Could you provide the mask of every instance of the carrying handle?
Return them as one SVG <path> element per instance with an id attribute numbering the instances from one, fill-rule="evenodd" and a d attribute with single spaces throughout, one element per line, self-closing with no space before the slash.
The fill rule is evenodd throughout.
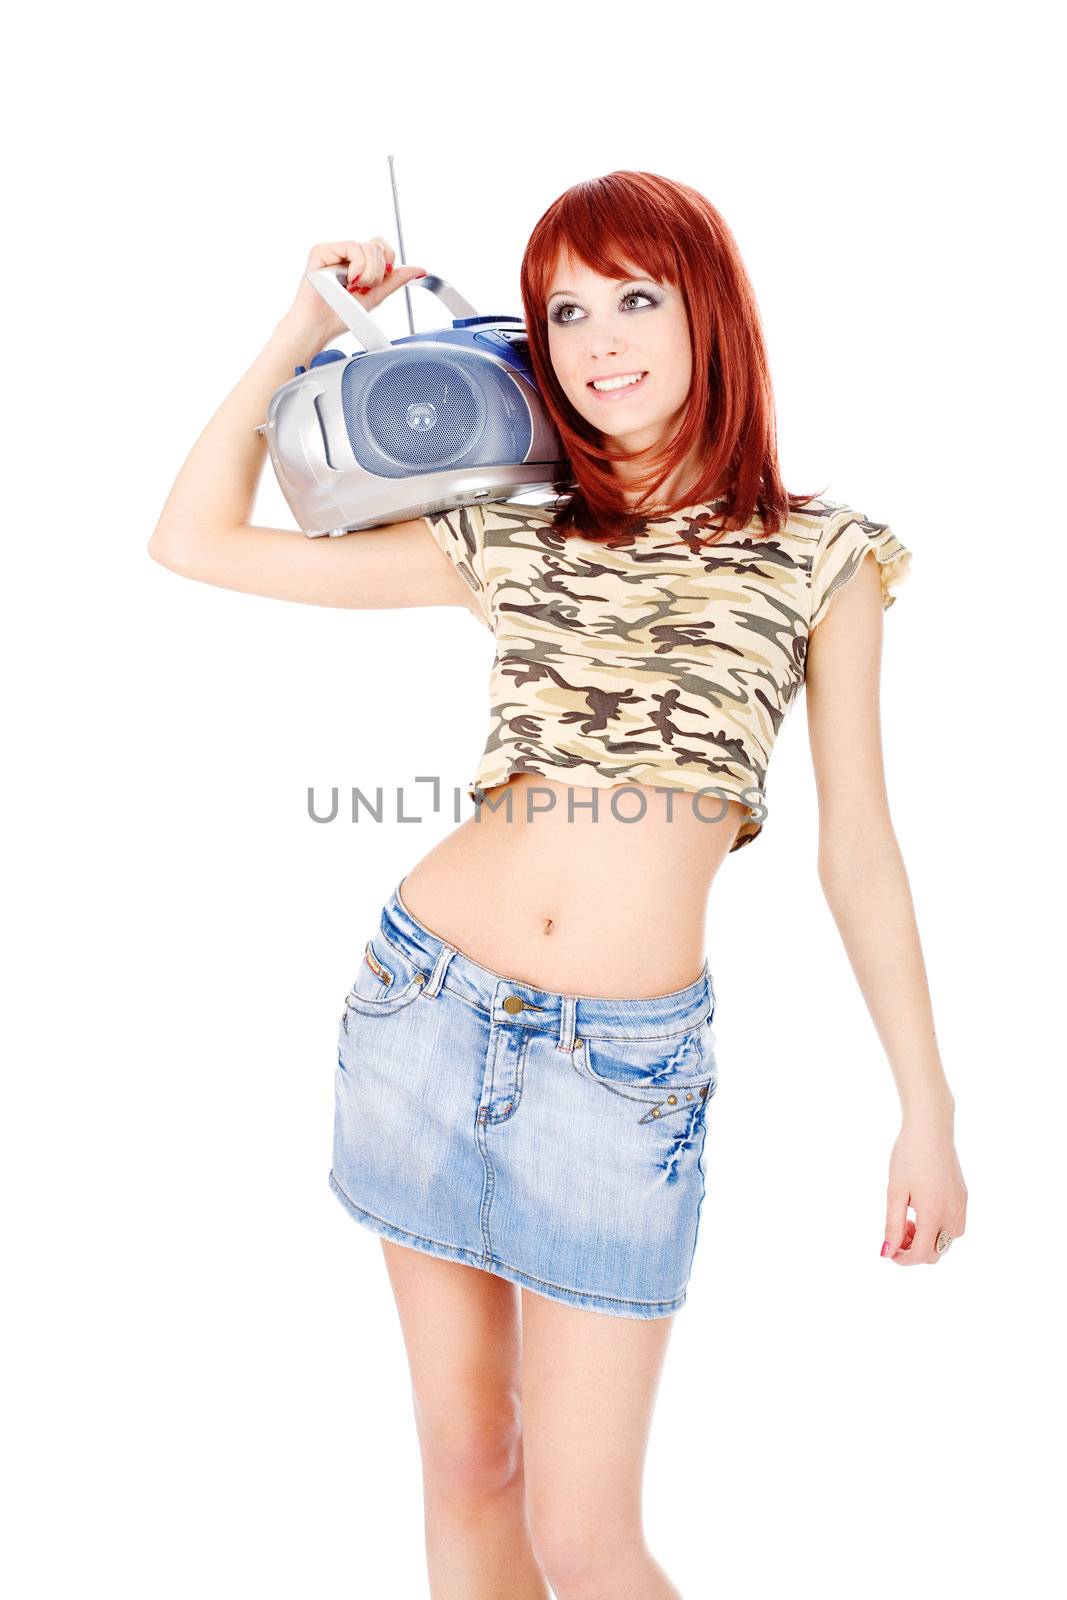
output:
<path id="1" fill-rule="evenodd" d="M 393 349 L 392 343 L 375 321 L 356 301 L 346 288 L 347 269 L 344 265 L 314 269 L 306 274 L 307 279 L 367 352 Z M 406 290 L 415 284 L 430 291 L 456 318 L 478 317 L 477 311 L 454 287 L 438 276 L 428 274 L 425 278 L 412 280 L 404 286 Z M 267 434 L 268 423 L 259 423 L 252 430 L 263 437 Z"/>
<path id="2" fill-rule="evenodd" d="M 306 274 L 307 279 L 367 352 L 392 349 L 392 342 L 374 320 L 357 302 L 345 287 L 348 269 L 342 265 L 313 269 Z M 429 274 L 423 278 L 411 280 L 405 287 L 418 286 L 430 291 L 456 318 L 477 317 L 477 311 L 455 288 L 439 277 Z"/>

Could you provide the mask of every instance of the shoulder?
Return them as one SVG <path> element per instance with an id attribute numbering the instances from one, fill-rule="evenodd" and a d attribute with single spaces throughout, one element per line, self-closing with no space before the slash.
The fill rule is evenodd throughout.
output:
<path id="1" fill-rule="evenodd" d="M 552 527 L 558 513 L 558 501 L 525 501 L 512 499 L 498 499 L 455 506 L 425 514 L 422 519 L 433 528 L 444 526 L 454 530 L 463 530 L 468 540 L 483 540 L 492 535 L 501 535 L 512 529 Z"/>
<path id="2" fill-rule="evenodd" d="M 804 565 L 813 577 L 832 551 L 858 548 L 870 544 L 887 545 L 886 534 L 896 540 L 888 523 L 877 521 L 850 503 L 820 495 L 802 508 L 791 511 L 778 533 L 764 536 L 789 547 L 800 565 Z M 752 525 L 758 530 L 758 520 Z"/>
<path id="3" fill-rule="evenodd" d="M 831 530 L 849 508 L 841 502 L 820 495 L 802 507 L 791 510 L 778 533 L 769 536 L 794 548 L 801 563 L 811 568 L 816 552 Z M 759 527 L 758 518 L 754 526 Z"/>
<path id="4" fill-rule="evenodd" d="M 826 614 L 833 595 L 854 576 L 869 553 L 875 557 L 883 608 L 887 610 L 895 601 L 894 588 L 909 575 L 912 557 L 910 549 L 904 545 L 888 522 L 877 520 L 852 505 L 831 502 L 829 515 L 814 548 L 811 572 L 811 603 L 810 625 L 813 629 Z"/>
<path id="5" fill-rule="evenodd" d="M 494 542 L 505 542 L 509 535 L 526 531 L 539 532 L 554 530 L 558 511 L 558 501 L 525 501 L 509 499 L 489 502 L 480 507 L 485 538 Z"/>

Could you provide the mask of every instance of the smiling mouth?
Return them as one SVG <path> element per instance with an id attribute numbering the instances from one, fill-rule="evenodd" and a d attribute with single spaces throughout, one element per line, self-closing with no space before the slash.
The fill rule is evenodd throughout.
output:
<path id="1" fill-rule="evenodd" d="M 589 380 L 586 385 L 597 398 L 604 400 L 613 400 L 619 397 L 631 394 L 644 385 L 644 380 L 648 375 L 647 371 L 643 371 L 633 380 L 629 374 L 619 375 L 631 380 L 617 384 L 607 389 L 598 389 L 594 387 L 594 380 Z"/>

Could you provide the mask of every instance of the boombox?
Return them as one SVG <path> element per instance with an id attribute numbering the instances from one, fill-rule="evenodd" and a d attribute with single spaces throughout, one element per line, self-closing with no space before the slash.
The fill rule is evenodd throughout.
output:
<path id="1" fill-rule="evenodd" d="M 412 283 L 430 291 L 452 315 L 451 326 L 390 340 L 345 288 L 345 266 L 318 268 L 306 276 L 363 347 L 353 354 L 327 347 L 273 394 L 261 425 L 280 487 L 299 526 L 309 536 L 338 535 L 469 504 L 504 499 L 535 490 L 559 493 L 573 486 L 560 438 L 544 407 L 532 370 L 523 320 L 512 316 L 483 316 L 444 280 L 431 274 Z"/>

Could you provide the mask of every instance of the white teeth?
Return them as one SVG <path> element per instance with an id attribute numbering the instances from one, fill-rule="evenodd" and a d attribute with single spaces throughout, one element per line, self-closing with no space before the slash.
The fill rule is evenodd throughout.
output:
<path id="1" fill-rule="evenodd" d="M 616 389 L 634 384 L 642 378 L 644 373 L 637 373 L 632 375 L 601 380 L 594 380 L 591 386 L 598 390 L 607 390 Z"/>

